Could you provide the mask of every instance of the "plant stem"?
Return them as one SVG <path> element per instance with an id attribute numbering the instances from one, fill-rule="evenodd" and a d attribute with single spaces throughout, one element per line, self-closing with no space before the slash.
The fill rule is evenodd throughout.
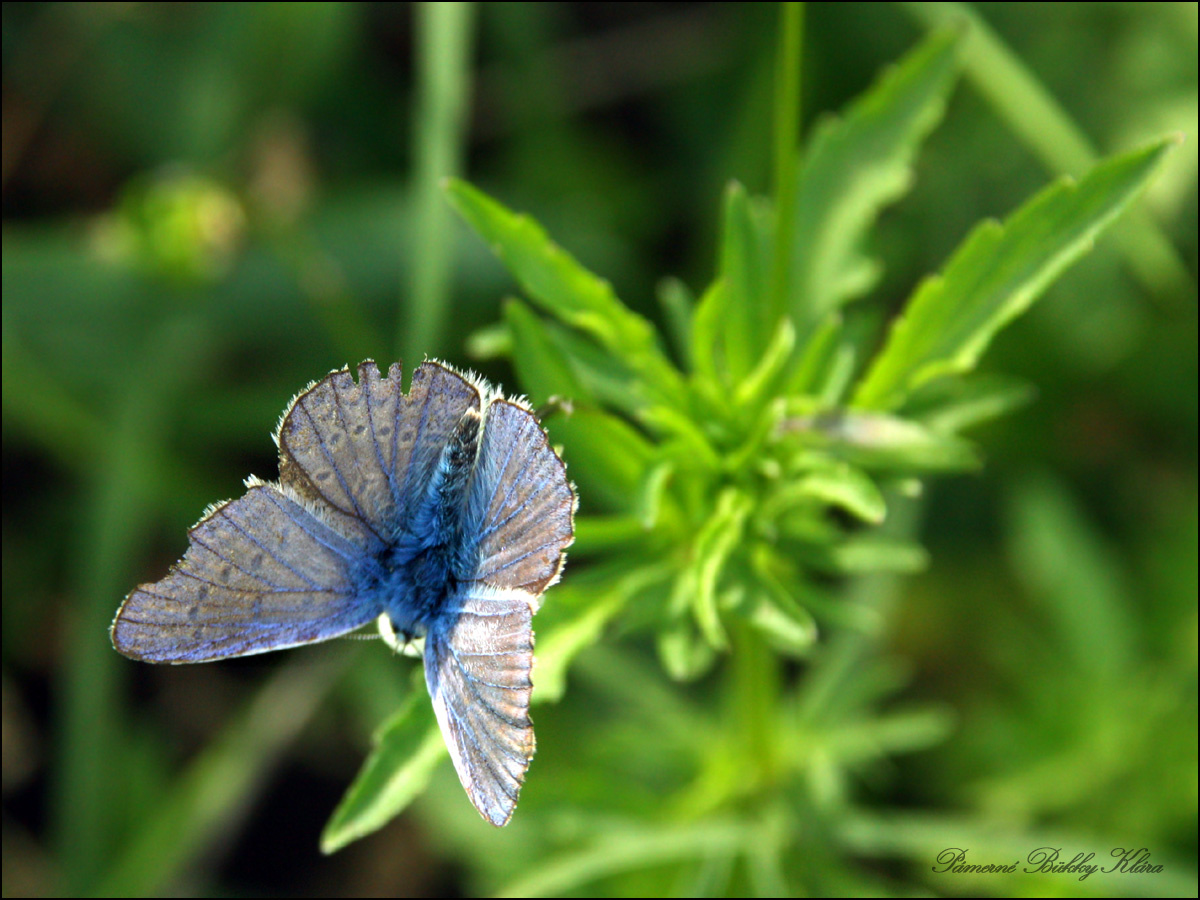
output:
<path id="1" fill-rule="evenodd" d="M 729 671 L 727 721 L 738 737 L 736 744 L 741 747 L 756 787 L 768 787 L 775 782 L 779 770 L 777 720 L 780 708 L 781 673 L 778 658 L 756 629 L 740 617 L 734 616 L 727 619 L 733 648 Z"/>
<path id="2" fill-rule="evenodd" d="M 417 224 L 411 258 L 410 283 L 402 300 L 397 335 L 397 350 L 413 367 L 426 355 L 441 351 L 449 307 L 448 298 L 452 244 L 449 209 L 442 195 L 442 180 L 459 174 L 463 152 L 472 41 L 473 4 L 451 2 L 416 4 L 416 17 L 419 96 L 414 149 L 414 211 Z"/>
<path id="3" fill-rule="evenodd" d="M 799 166 L 799 140 L 800 134 L 804 3 L 786 2 L 781 5 L 781 31 L 776 80 L 774 119 L 774 134 L 773 187 L 776 215 L 776 235 L 770 285 L 770 327 L 774 326 L 787 307 L 788 284 L 793 226 L 795 191 Z"/>

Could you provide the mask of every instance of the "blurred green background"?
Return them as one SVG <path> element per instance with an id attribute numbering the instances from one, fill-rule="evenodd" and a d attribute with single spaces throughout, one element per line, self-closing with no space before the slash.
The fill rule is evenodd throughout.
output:
<path id="1" fill-rule="evenodd" d="M 662 733 L 691 727 L 700 743 L 721 682 L 671 683 L 644 635 L 616 629 L 580 656 L 562 702 L 536 708 L 539 750 L 512 825 L 498 832 L 477 819 L 447 763 L 404 816 L 329 858 L 318 853 L 320 830 L 369 749 L 371 733 L 405 698 L 411 663 L 349 641 L 204 667 L 149 667 L 113 652 L 105 629 L 132 586 L 162 577 L 206 504 L 240 494 L 246 474 L 276 477 L 271 428 L 294 391 L 344 363 L 437 355 L 522 391 L 505 359 L 485 352 L 512 280 L 445 207 L 436 180 L 454 171 L 536 220 L 633 307 L 658 322 L 657 282 L 670 274 L 699 290 L 712 277 L 721 193 L 730 178 L 767 193 L 779 7 L 771 4 L 479 4 L 431 14 L 408 4 L 16 4 L 3 7 L 4 894 L 444 895 L 533 890 L 567 894 L 772 893 L 774 884 L 746 858 L 645 843 L 663 795 L 688 779 L 687 761 Z M 997 4 L 974 9 L 1104 156 L 1176 130 L 1185 139 L 1127 220 L 995 343 L 983 366 L 1036 384 L 1035 403 L 974 433 L 988 460 L 982 474 L 936 481 L 919 514 L 931 566 L 922 574 L 856 588 L 894 592 L 879 653 L 898 707 L 937 708 L 951 726 L 940 743 L 863 768 L 836 834 L 796 834 L 785 886 L 806 893 L 1195 895 L 1197 565 L 1196 4 Z M 984 64 L 963 76 L 944 119 L 918 156 L 914 190 L 885 214 L 871 246 L 887 269 L 870 302 L 889 314 L 981 217 L 1002 217 L 1058 173 L 1087 165 L 1066 137 L 1021 127 L 1030 98 Z M 844 105 L 920 38 L 937 14 L 924 4 L 809 4 L 805 17 L 803 126 Z M 1004 862 L 1075 841 L 1106 861 L 1113 846 L 1146 847 L 1163 873 L 1110 880 L 933 874 L 935 847 L 972 847 L 972 862 Z M 724 833 L 699 821 L 693 846 L 721 847 Z"/>

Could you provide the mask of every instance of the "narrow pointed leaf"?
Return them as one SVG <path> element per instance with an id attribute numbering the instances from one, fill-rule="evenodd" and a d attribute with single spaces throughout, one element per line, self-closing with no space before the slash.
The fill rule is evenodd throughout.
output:
<path id="1" fill-rule="evenodd" d="M 322 851 L 331 853 L 388 823 L 424 790 L 435 767 L 448 754 L 428 697 L 423 691 L 414 691 L 407 704 L 381 728 L 376 738 L 375 747 L 324 829 L 321 841 Z"/>
<path id="2" fill-rule="evenodd" d="M 883 208 L 904 194 L 912 180 L 911 166 L 919 144 L 940 119 L 956 70 L 956 33 L 942 31 L 929 38 L 852 105 L 844 117 L 820 125 L 806 156 L 797 193 L 788 304 L 803 341 L 832 310 L 868 291 L 877 277 L 877 266 L 859 249 L 865 234 Z"/>
<path id="3" fill-rule="evenodd" d="M 726 284 L 722 279 L 712 283 L 698 302 L 692 324 L 690 359 L 694 377 L 705 381 L 709 392 L 717 392 L 728 387 L 727 379 L 721 374 L 723 367 L 719 358 L 723 351 L 721 344 L 721 333 L 724 328 L 730 306 L 730 293 Z"/>
<path id="4" fill-rule="evenodd" d="M 853 404 L 860 409 L 897 409 L 915 389 L 937 377 L 971 371 L 997 331 L 1030 306 L 1043 290 L 1068 266 L 1090 248 L 1097 235 L 1124 209 L 1149 178 L 1175 139 L 1166 139 L 1103 163 L 1078 183 L 1065 177 L 1041 192 L 1004 223 L 982 222 L 954 254 L 942 275 L 928 278 L 919 287 L 856 391 Z"/>
<path id="5" fill-rule="evenodd" d="M 551 396 L 556 395 L 576 401 L 593 400 L 592 395 L 581 379 L 577 377 L 569 359 L 547 331 L 546 326 L 526 304 L 514 299 L 505 304 L 505 318 L 511 330 L 513 345 L 520 350 L 512 354 L 513 364 L 525 389 L 536 406 L 542 404 Z"/>
<path id="6" fill-rule="evenodd" d="M 692 324 L 695 311 L 695 300 L 687 285 L 678 278 L 666 277 L 658 283 L 656 293 L 664 315 L 665 325 L 668 332 L 685 368 L 690 368 Z"/>
<path id="7" fill-rule="evenodd" d="M 1035 388 L 1023 380 L 991 374 L 974 374 L 964 377 L 930 382 L 915 392 L 905 406 L 905 414 L 916 419 L 933 432 L 949 435 L 960 433 L 976 425 L 1009 413 L 1031 402 L 1036 394 Z"/>
<path id="8" fill-rule="evenodd" d="M 886 505 L 882 494 L 870 477 L 860 469 L 842 462 L 810 473 L 799 480 L 793 487 L 799 496 L 812 498 L 839 508 L 865 522 L 878 525 L 885 519 Z"/>
<path id="9" fill-rule="evenodd" d="M 727 291 L 726 314 L 721 333 L 722 371 L 728 385 L 737 384 L 755 366 L 775 324 L 767 294 L 770 264 L 773 213 L 766 201 L 749 197 L 743 186 L 733 181 L 726 190 L 720 254 L 720 274 Z"/>
<path id="10" fill-rule="evenodd" d="M 587 334 L 645 378 L 663 397 L 678 400 L 684 395 L 679 374 L 658 348 L 653 326 L 619 301 L 610 283 L 591 272 L 550 239 L 542 227 L 529 216 L 517 214 L 463 181 L 449 180 L 446 189 L 451 204 L 484 239 L 511 272 L 531 300 L 563 322 Z"/>
<path id="11" fill-rule="evenodd" d="M 974 444 L 953 435 L 938 433 L 915 421 L 883 413 L 869 413 L 850 410 L 792 417 L 785 420 L 780 427 L 785 436 L 790 435 L 804 448 L 826 452 L 868 470 L 925 471 L 960 471 L 978 468 L 980 461 Z"/>

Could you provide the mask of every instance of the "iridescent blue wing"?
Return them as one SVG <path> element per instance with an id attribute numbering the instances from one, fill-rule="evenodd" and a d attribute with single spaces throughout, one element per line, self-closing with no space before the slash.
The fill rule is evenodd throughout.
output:
<path id="1" fill-rule="evenodd" d="M 531 620 L 536 598 L 522 590 L 491 588 L 479 585 L 463 588 L 449 600 L 430 627 L 425 643 L 425 671 L 428 688 L 442 733 L 463 787 L 479 812 L 494 825 L 504 825 L 511 816 L 535 746 L 534 733 L 528 710 L 532 686 L 530 675 L 533 662 L 533 637 Z"/>
<path id="2" fill-rule="evenodd" d="M 127 596 L 110 627 L 114 647 L 128 657 L 154 662 L 190 663 L 264 652 L 336 637 L 366 624 L 382 612 L 378 598 L 362 595 L 358 588 L 368 578 L 378 545 L 364 532 L 347 532 L 309 509 L 302 498 L 285 488 L 252 480 L 246 496 L 214 506 L 189 532 L 189 549 L 163 580 L 140 586 Z"/>
<path id="3" fill-rule="evenodd" d="M 438 362 L 425 362 L 414 371 L 409 394 L 402 394 L 400 365 L 394 363 L 384 379 L 375 364 L 368 360 L 358 367 L 359 380 L 356 384 L 348 368 L 332 373 L 299 394 L 281 419 L 276 438 L 280 449 L 280 481 L 306 498 L 328 507 L 333 517 L 364 525 L 380 540 L 391 541 L 404 526 L 423 497 L 432 469 L 452 432 L 468 408 L 480 409 L 480 392 L 472 382 Z"/>
<path id="4" fill-rule="evenodd" d="M 518 588 L 537 596 L 558 578 L 564 559 L 564 551 L 573 539 L 574 492 L 566 477 L 565 466 L 548 443 L 547 435 L 531 412 L 513 401 L 498 399 L 488 405 L 479 457 L 468 495 L 468 518 L 473 524 L 466 532 L 474 536 L 473 558 L 475 570 L 460 573 L 462 579 L 501 588 Z"/>

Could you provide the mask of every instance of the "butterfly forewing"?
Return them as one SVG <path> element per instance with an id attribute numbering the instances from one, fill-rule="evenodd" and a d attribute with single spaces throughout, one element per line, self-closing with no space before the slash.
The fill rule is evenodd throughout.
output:
<path id="1" fill-rule="evenodd" d="M 448 441 L 468 409 L 480 410 L 481 399 L 479 391 L 472 382 L 437 362 L 425 362 L 415 370 L 410 391 L 407 397 L 409 408 L 406 415 L 400 417 L 397 433 L 396 468 L 397 492 L 406 518 L 411 516 L 426 494 L 432 473 Z"/>
<path id="2" fill-rule="evenodd" d="M 437 718 L 461 782 L 478 811 L 493 824 L 502 825 L 509 820 L 534 749 L 534 733 L 528 710 L 532 688 L 533 640 L 531 621 L 535 598 L 525 591 L 477 586 L 460 589 L 433 623 L 426 637 L 425 654 L 426 679 Z"/>
<path id="3" fill-rule="evenodd" d="M 347 368 L 330 374 L 295 397 L 284 416 L 278 430 L 281 482 L 370 529 L 380 540 L 386 540 L 388 526 L 396 517 L 393 436 L 406 401 L 401 392 L 401 368 L 394 364 L 385 379 L 373 363 L 362 363 L 357 384 Z"/>
<path id="4" fill-rule="evenodd" d="M 415 369 L 409 394 L 401 393 L 401 369 L 397 363 L 383 379 L 373 362 L 361 364 L 357 384 L 346 369 L 333 373 L 297 396 L 281 422 L 278 435 L 281 458 L 281 481 L 318 502 L 356 526 L 365 526 L 382 540 L 390 540 L 412 515 L 443 446 L 468 407 L 479 409 L 480 395 L 473 383 L 438 363 L 428 362 Z"/>
<path id="5" fill-rule="evenodd" d="M 502 588 L 518 588 L 538 595 L 558 578 L 565 548 L 572 542 L 575 496 L 566 476 L 565 466 L 548 443 L 547 436 L 530 411 L 507 400 L 495 400 L 488 408 L 482 446 L 469 501 L 475 520 L 477 569 L 464 576 L 481 583 Z"/>
<path id="6" fill-rule="evenodd" d="M 114 646 L 127 656 L 155 662 L 196 662 L 268 651 L 331 638 L 367 624 L 378 614 L 377 604 L 360 596 L 358 588 L 370 550 L 361 534 L 350 537 L 318 518 L 293 496 L 273 484 L 254 484 L 245 496 L 216 506 L 189 533 L 189 549 L 163 580 L 134 589 L 119 608 L 111 630 Z"/>

